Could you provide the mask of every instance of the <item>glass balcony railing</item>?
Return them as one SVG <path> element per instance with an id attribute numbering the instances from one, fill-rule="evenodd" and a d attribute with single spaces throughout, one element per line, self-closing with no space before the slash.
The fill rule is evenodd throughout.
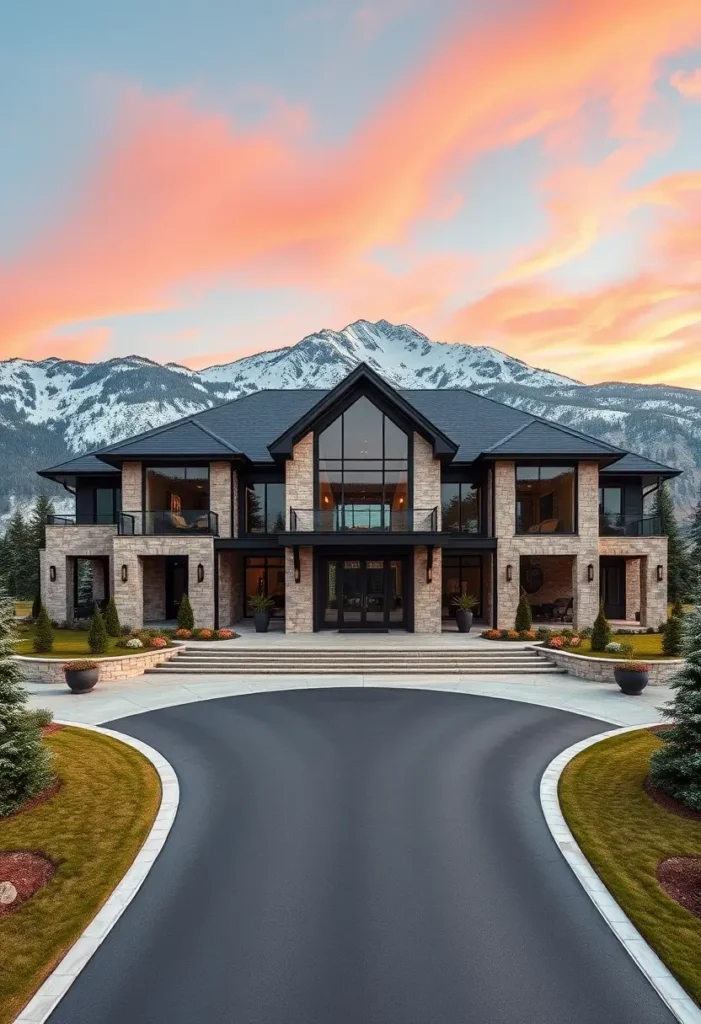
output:
<path id="1" fill-rule="evenodd" d="M 661 522 L 659 516 L 645 516 L 621 514 L 604 514 L 599 515 L 599 536 L 626 536 L 630 537 L 651 536 L 661 536 Z"/>
<path id="2" fill-rule="evenodd" d="M 181 510 L 177 512 L 166 510 L 121 511 L 118 518 L 118 534 L 125 536 L 152 535 L 180 535 L 186 533 L 197 535 L 218 535 L 218 514 L 208 510 Z"/>
<path id="3" fill-rule="evenodd" d="M 310 532 L 323 533 L 346 532 L 438 532 L 438 507 L 427 509 L 405 509 L 397 510 L 375 505 L 343 505 L 328 509 L 290 509 L 290 532 Z"/>
<path id="4" fill-rule="evenodd" d="M 97 525 L 115 525 L 117 522 L 118 514 L 110 513 L 101 514 L 97 513 L 90 513 L 86 514 L 76 514 L 62 515 L 54 514 L 47 516 L 47 526 L 74 526 Z"/>

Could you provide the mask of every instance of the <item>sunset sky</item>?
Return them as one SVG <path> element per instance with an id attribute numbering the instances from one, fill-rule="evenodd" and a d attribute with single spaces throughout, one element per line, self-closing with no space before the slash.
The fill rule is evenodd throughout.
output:
<path id="1" fill-rule="evenodd" d="M 90 0 L 2 1 L 0 48 L 0 357 L 103 359 L 135 352 L 153 359 L 203 366 L 290 343 L 325 326 L 338 329 L 358 318 L 410 323 L 436 340 L 485 344 L 587 382 L 616 379 L 701 387 L 701 0 L 128 0 L 106 4 Z"/>

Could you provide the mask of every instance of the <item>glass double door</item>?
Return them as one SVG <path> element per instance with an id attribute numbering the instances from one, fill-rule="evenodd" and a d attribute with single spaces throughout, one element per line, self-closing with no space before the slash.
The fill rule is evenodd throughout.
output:
<path id="1" fill-rule="evenodd" d="M 404 583 L 403 560 L 353 558 L 349 559 L 326 559 L 324 569 L 324 592 L 323 625 L 327 627 L 350 628 L 386 628 L 390 626 L 401 627 L 405 621 Z"/>

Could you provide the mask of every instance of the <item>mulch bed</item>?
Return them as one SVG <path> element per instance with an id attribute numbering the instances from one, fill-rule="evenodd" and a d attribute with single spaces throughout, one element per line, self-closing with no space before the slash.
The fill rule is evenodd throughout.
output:
<path id="1" fill-rule="evenodd" d="M 681 817 L 697 821 L 701 821 L 701 811 L 697 811 L 689 807 L 681 801 L 665 793 L 651 783 L 648 775 L 644 782 L 644 788 L 649 797 L 660 806 L 669 811 Z"/>
<path id="2" fill-rule="evenodd" d="M 657 872 L 657 878 L 662 888 L 668 896 L 697 917 L 701 919 L 701 857 L 672 857 L 660 863 Z"/>
<path id="3" fill-rule="evenodd" d="M 9 903 L 0 902 L 0 919 L 15 911 L 48 883 L 56 872 L 56 866 L 43 855 L 30 851 L 0 852 L 0 883 L 9 882 L 15 887 L 17 894 L 13 901 Z"/>

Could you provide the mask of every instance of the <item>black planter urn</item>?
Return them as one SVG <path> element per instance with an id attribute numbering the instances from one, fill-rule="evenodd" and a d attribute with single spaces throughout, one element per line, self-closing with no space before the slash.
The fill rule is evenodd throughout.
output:
<path id="1" fill-rule="evenodd" d="M 255 629 L 256 632 L 267 632 L 269 627 L 271 617 L 269 612 L 264 611 L 262 612 L 255 612 L 253 617 Z"/>
<path id="2" fill-rule="evenodd" d="M 627 695 L 640 695 L 648 684 L 648 671 L 634 671 L 623 668 L 615 668 L 614 673 L 615 679 L 621 691 Z"/>
<path id="3" fill-rule="evenodd" d="M 92 690 L 97 682 L 99 677 L 99 668 L 72 671 L 68 669 L 65 673 L 65 679 L 67 684 L 73 693 L 86 693 Z"/>
<path id="4" fill-rule="evenodd" d="M 473 618 L 473 612 L 465 609 L 457 609 L 455 615 L 458 631 L 462 633 L 466 633 L 469 632 L 472 626 Z"/>

